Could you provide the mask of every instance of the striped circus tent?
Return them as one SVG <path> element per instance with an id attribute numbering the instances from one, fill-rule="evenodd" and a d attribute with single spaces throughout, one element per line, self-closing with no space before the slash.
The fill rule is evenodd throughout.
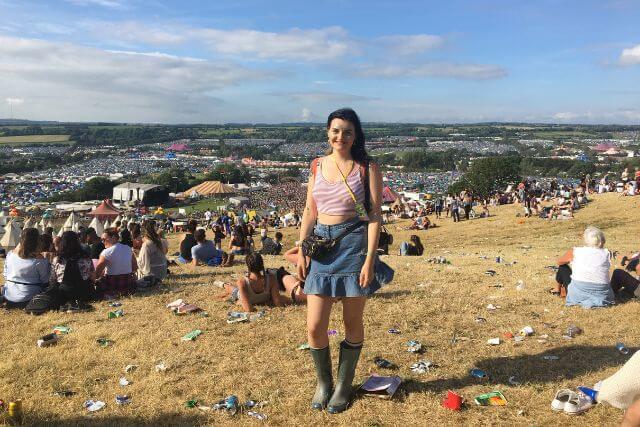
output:
<path id="1" fill-rule="evenodd" d="M 219 181 L 206 181 L 187 190 L 182 193 L 183 197 L 201 196 L 206 197 L 215 195 L 234 194 L 234 188 L 230 186 L 226 185 Z"/>

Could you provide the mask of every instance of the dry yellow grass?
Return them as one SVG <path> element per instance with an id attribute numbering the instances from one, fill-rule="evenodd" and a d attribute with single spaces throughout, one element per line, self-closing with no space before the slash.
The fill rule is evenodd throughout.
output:
<path id="1" fill-rule="evenodd" d="M 450 220 L 438 221 L 439 228 L 420 233 L 427 249 L 424 258 L 389 256 L 384 259 L 396 269 L 396 281 L 370 299 L 365 316 L 367 338 L 356 376 L 358 382 L 371 372 L 384 373 L 371 362 L 377 354 L 397 363 L 404 384 L 397 398 L 391 401 L 359 397 L 348 412 L 335 416 L 310 411 L 309 404 L 315 381 L 309 353 L 295 349 L 306 340 L 304 306 L 270 310 L 263 320 L 249 324 L 228 325 L 225 320 L 229 304 L 215 300 L 219 290 L 209 284 L 216 279 L 228 280 L 242 271 L 240 263 L 230 271 L 210 268 L 174 267 L 161 292 L 123 299 L 124 317 L 107 321 L 107 303 L 95 304 L 96 312 L 75 315 L 50 313 L 35 318 L 19 312 L 0 312 L 2 324 L 0 331 L 0 399 L 22 398 L 28 424 L 67 425 L 110 425 L 135 424 L 207 425 L 256 424 L 248 415 L 231 416 L 185 408 L 185 401 L 195 397 L 208 404 L 233 393 L 243 401 L 249 398 L 271 402 L 263 410 L 270 425 L 331 424 L 380 425 L 615 425 L 621 421 L 622 412 L 602 404 L 577 418 L 551 412 L 549 405 L 557 389 L 591 384 L 615 372 L 627 360 L 613 348 L 617 340 L 633 348 L 638 347 L 637 301 L 598 311 L 564 307 L 560 299 L 545 292 L 553 283 L 552 271 L 544 268 L 570 247 L 580 243 L 583 227 L 593 223 L 605 231 L 610 249 L 623 252 L 636 249 L 635 234 L 638 199 L 604 195 L 579 212 L 574 220 L 550 222 L 532 218 L 518 225 L 515 205 L 494 209 L 496 217 L 454 224 Z M 516 346 L 510 341 L 496 347 L 486 346 L 486 339 L 517 331 L 530 324 L 538 335 L 549 334 L 549 343 L 538 343 L 535 336 Z M 196 316 L 176 317 L 164 305 L 178 297 L 199 305 L 211 315 L 207 318 Z M 74 330 L 53 348 L 37 348 L 35 341 L 58 324 L 67 324 Z M 476 407 L 472 397 L 493 390 L 502 390 L 509 402 L 506 407 Z M 440 402 L 447 389 L 455 389 L 467 399 L 466 409 L 457 413 L 441 408 Z M 425 376 L 413 374 L 408 367 L 419 358 L 430 359 L 441 366 Z M 106 409 L 90 415 L 82 407 L 83 400 L 91 398 L 107 401 Z M 407 352 L 405 342 L 416 338 L 426 345 L 426 354 L 418 357 Z M 561 338 L 563 331 L 572 323 L 584 328 L 584 334 L 569 342 Z M 397 253 L 399 242 L 412 233 L 398 229 L 407 223 L 389 226 L 395 238 L 392 253 Z M 487 383 L 472 378 L 467 374 L 472 367 L 484 368 L 493 378 Z M 125 389 L 117 384 L 127 364 L 140 365 L 136 371 L 125 376 L 133 383 Z M 342 332 L 340 304 L 334 309 L 330 327 Z M 180 337 L 198 327 L 204 333 L 194 342 L 182 342 Z M 123 407 L 115 404 L 115 394 L 130 394 L 133 403 Z M 453 262 L 449 265 L 428 264 L 427 258 L 442 255 Z M 71 389 L 78 394 L 68 398 L 51 396 L 59 388 Z M 101 348 L 95 342 L 100 336 L 115 340 L 113 347 Z M 162 360 L 170 367 L 165 373 L 156 373 L 153 366 Z M 267 265 L 276 267 L 284 263 L 281 257 L 269 257 Z M 507 379 L 515 374 L 523 385 L 510 386 Z M 403 334 L 390 336 L 386 330 L 397 325 Z M 339 338 L 332 339 L 332 350 L 336 361 Z M 485 309 L 489 302 L 502 307 L 492 313 Z M 498 254 L 515 266 L 493 261 Z M 515 290 L 517 280 L 524 280 L 525 291 Z M 558 361 L 542 360 L 543 355 L 559 355 Z M 294 241 L 294 230 L 287 230 L 286 242 Z M 498 271 L 494 278 L 483 274 L 488 268 Z M 488 319 L 484 325 L 473 321 L 479 315 Z M 452 345 L 452 336 L 469 338 Z"/>

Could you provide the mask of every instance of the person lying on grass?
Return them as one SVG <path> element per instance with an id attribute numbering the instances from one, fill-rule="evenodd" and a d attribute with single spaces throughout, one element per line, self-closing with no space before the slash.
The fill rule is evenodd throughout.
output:
<path id="1" fill-rule="evenodd" d="M 272 305 L 279 307 L 284 305 L 280 295 L 277 274 L 268 274 L 264 267 L 263 257 L 260 254 L 253 252 L 246 255 L 245 260 L 248 269 L 248 273 L 237 281 L 235 285 L 228 283 L 224 285 L 225 293 L 220 298 L 227 299 L 231 302 L 242 306 L 244 312 L 251 312 L 255 311 L 254 305 L 274 304 Z"/>

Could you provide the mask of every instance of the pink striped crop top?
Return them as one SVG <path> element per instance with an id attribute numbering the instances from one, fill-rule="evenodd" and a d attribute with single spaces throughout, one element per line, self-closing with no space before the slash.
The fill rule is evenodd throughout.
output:
<path id="1" fill-rule="evenodd" d="M 329 215 L 348 215 L 356 212 L 356 206 L 342 179 L 335 183 L 327 181 L 322 172 L 322 159 L 318 159 L 317 168 L 312 194 L 317 207 L 318 212 Z M 347 178 L 347 182 L 355 195 L 358 203 L 363 204 L 365 196 L 365 190 L 360 176 L 358 164 L 355 164 L 350 174 Z"/>

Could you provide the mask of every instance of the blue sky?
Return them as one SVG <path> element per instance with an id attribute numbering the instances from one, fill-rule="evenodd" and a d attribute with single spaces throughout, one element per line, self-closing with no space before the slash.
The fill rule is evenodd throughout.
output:
<path id="1" fill-rule="evenodd" d="M 549 0 L 354 1 L 350 0 L 280 1 L 47 0 L 0 0 L 0 116 L 47 120 L 194 123 L 322 121 L 331 110 L 344 106 L 354 106 L 364 121 L 440 123 L 494 121 L 516 121 L 562 123 L 640 123 L 640 0 L 567 1 Z"/>

